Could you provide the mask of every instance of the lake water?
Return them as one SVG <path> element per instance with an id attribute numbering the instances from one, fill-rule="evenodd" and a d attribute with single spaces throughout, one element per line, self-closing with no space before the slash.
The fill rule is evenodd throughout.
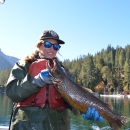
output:
<path id="1" fill-rule="evenodd" d="M 80 116 L 76 116 L 78 117 L 74 116 L 70 111 L 71 121 L 71 130 L 111 130 L 109 126 L 109 124 L 106 119 L 102 122 L 97 122 L 86 120 L 85 120 Z M 130 98 L 126 97 L 128 98 L 120 97 L 115 97 L 101 96 L 100 99 L 107 103 L 111 104 L 114 108 L 114 112 L 119 113 L 117 114 L 123 115 L 129 117 L 130 117 Z M 8 126 L 9 124 L 10 117 L 11 115 L 12 107 L 12 103 L 5 94 L 0 94 L 0 126 Z M 123 130 L 130 130 L 130 122 L 126 124 L 122 129 Z"/>

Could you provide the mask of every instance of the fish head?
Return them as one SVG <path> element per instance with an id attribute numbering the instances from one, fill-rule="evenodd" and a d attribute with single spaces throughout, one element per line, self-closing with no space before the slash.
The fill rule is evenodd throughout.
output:
<path id="1" fill-rule="evenodd" d="M 48 60 L 47 65 L 47 67 L 50 71 L 51 76 L 52 76 L 58 79 L 62 79 L 61 78 L 64 73 L 62 68 L 58 60 L 57 59 L 53 59 L 54 66 L 52 67 L 51 68 Z"/>

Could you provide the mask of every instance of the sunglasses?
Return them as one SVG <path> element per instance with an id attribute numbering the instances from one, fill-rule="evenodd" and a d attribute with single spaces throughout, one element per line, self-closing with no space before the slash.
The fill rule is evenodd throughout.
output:
<path id="1" fill-rule="evenodd" d="M 61 46 L 59 44 L 52 44 L 51 42 L 45 41 L 44 43 L 44 47 L 47 48 L 49 48 L 53 45 L 53 49 L 57 51 L 59 50 Z"/>

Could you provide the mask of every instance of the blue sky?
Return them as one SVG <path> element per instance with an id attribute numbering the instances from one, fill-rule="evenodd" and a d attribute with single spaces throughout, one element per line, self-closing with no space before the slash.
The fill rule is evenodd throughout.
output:
<path id="1" fill-rule="evenodd" d="M 36 0 L 38 1 L 30 0 L 6 0 L 4 4 L 0 4 L 0 47 L 3 52 L 8 55 L 16 57 L 20 59 L 27 55 L 31 53 L 34 48 L 37 41 L 42 32 L 49 29 L 56 31 L 59 35 L 60 39 L 64 40 L 66 44 L 62 45 L 59 53 L 63 56 L 57 55 L 61 60 L 67 59 L 71 60 L 83 55 L 87 55 L 88 53 L 93 55 L 103 49 L 106 49 L 108 45 L 110 45 L 115 48 L 118 46 L 124 47 L 130 43 L 130 0 Z"/>

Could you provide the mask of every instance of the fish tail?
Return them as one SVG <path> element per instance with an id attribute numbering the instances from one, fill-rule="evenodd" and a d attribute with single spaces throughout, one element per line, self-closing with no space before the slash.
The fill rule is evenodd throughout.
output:
<path id="1" fill-rule="evenodd" d="M 121 130 L 121 129 L 124 125 L 130 121 L 130 118 L 125 116 L 118 116 L 118 118 L 110 122 L 110 127 L 111 125 L 112 130 Z"/>

